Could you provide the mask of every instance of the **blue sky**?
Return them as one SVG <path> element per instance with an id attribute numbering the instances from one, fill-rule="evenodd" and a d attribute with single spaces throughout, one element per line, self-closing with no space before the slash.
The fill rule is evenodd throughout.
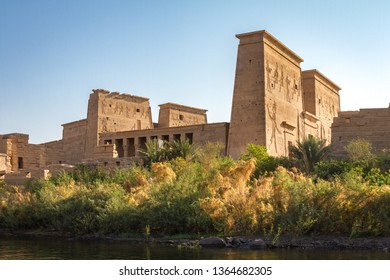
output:
<path id="1" fill-rule="evenodd" d="M 30 134 L 30 143 L 40 143 L 62 138 L 62 124 L 84 118 L 86 114 L 88 97 L 92 89 L 101 88 L 142 96 L 150 98 L 154 121 L 158 119 L 158 104 L 172 102 L 208 109 L 208 122 L 229 122 L 238 42 L 234 34 L 266 29 L 305 60 L 301 65 L 303 70 L 316 68 L 341 87 L 341 110 L 356 110 L 360 108 L 388 107 L 390 100 L 388 82 L 390 78 L 390 1 L 384 0 L 361 1 L 357 0 L 303 1 L 271 0 L 181 1 L 58 0 L 0 0 L 0 134 L 16 132 Z"/>

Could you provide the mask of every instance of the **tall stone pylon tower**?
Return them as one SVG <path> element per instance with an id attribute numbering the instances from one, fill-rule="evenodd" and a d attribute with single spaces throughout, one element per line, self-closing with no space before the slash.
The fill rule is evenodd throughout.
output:
<path id="1" fill-rule="evenodd" d="M 303 105 L 300 64 L 303 60 L 269 33 L 265 30 L 235 35 L 240 40 L 239 44 L 230 124 L 228 146 L 228 154 L 237 159 L 246 149 L 247 144 L 252 143 L 266 146 L 269 154 L 277 156 L 288 156 L 289 146 L 295 144 L 297 140 L 301 139 L 304 120 L 301 116 Z"/>

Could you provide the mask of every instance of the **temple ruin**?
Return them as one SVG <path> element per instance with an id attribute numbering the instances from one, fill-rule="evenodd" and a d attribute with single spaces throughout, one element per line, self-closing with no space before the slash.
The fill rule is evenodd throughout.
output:
<path id="1" fill-rule="evenodd" d="M 29 135 L 17 133 L 0 135 L 0 177 L 14 183 L 27 178 L 47 176 L 48 172 L 79 163 L 85 163 L 111 167 L 128 165 L 133 163 L 148 140 L 159 139 L 170 142 L 186 138 L 191 143 L 201 145 L 210 142 L 219 142 L 225 145 L 221 153 L 237 159 L 249 143 L 264 145 L 270 154 L 276 156 L 289 156 L 289 147 L 310 135 L 333 142 L 341 155 L 343 146 L 350 139 L 363 133 L 381 148 L 389 148 L 389 133 L 390 109 L 362 110 L 358 112 L 340 112 L 339 87 L 318 70 L 301 70 L 301 58 L 269 33 L 265 30 L 236 35 L 239 40 L 238 52 L 230 123 L 207 123 L 207 110 L 171 103 L 161 104 L 157 123 L 153 122 L 149 98 L 100 89 L 93 90 L 89 97 L 86 119 L 63 124 L 63 134 L 60 140 L 36 145 L 28 143 Z"/>

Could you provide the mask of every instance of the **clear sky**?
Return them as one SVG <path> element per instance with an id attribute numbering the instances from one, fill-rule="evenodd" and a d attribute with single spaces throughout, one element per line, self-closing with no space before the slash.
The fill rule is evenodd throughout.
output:
<path id="1" fill-rule="evenodd" d="M 208 109 L 208 122 L 230 122 L 230 115 L 238 41 L 235 34 L 265 29 L 305 60 L 301 65 L 303 70 L 316 68 L 341 87 L 341 110 L 350 110 L 389 106 L 390 54 L 390 1 L 386 0 L 321 0 L 293 0 L 216 1 L 210 0 L 183 1 L 113 0 L 0 0 L 0 134 L 16 132 L 30 134 L 30 143 L 40 143 L 59 139 L 63 136 L 61 124 L 86 118 L 88 97 L 92 89 L 101 88 L 150 98 L 153 118 L 157 122 L 159 103 L 172 102 Z"/>

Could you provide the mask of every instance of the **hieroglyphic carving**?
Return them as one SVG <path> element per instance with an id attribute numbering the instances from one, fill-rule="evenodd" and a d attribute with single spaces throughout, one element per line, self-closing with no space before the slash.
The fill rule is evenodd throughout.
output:
<path id="1" fill-rule="evenodd" d="M 150 108 L 149 106 L 146 110 L 146 112 L 144 116 L 145 120 L 146 119 L 150 116 Z"/>
<path id="2" fill-rule="evenodd" d="M 101 120 L 101 124 L 102 128 L 101 127 L 101 132 L 108 132 L 107 120 L 106 118 L 102 118 Z"/>
<path id="3" fill-rule="evenodd" d="M 286 100 L 289 102 L 291 102 L 290 92 L 290 88 L 291 80 L 290 80 L 288 75 L 286 75 Z"/>
<path id="4" fill-rule="evenodd" d="M 268 104 L 267 103 L 267 108 L 268 114 L 271 120 L 272 124 L 272 128 L 270 141 L 269 145 L 270 147 L 273 143 L 274 145 L 276 153 L 277 152 L 276 133 L 277 131 L 280 135 L 281 132 L 278 127 L 277 122 L 276 115 L 277 117 L 277 106 L 275 100 L 274 102 L 271 109 L 270 108 Z"/>
<path id="5" fill-rule="evenodd" d="M 294 99 L 296 95 L 296 100 L 299 101 L 300 95 L 300 90 L 299 83 L 297 81 L 296 76 L 294 73 L 293 80 L 293 99 Z"/>
<path id="6" fill-rule="evenodd" d="M 127 105 L 126 106 L 126 117 L 129 118 L 132 116 L 130 115 L 131 113 L 131 107 Z"/>
<path id="7" fill-rule="evenodd" d="M 281 73 L 279 82 L 280 82 L 279 87 L 279 91 L 280 93 L 283 86 L 284 88 L 284 70 L 282 65 L 281 68 Z"/>
<path id="8" fill-rule="evenodd" d="M 267 90 L 270 91 L 272 90 L 271 84 L 271 80 L 270 76 L 271 76 L 272 69 L 269 65 L 269 61 L 267 59 L 266 64 L 267 80 Z"/>
<path id="9" fill-rule="evenodd" d="M 325 131 L 325 127 L 324 127 L 323 123 L 321 123 L 321 127 L 320 136 L 321 139 L 326 139 Z"/>
<path id="10" fill-rule="evenodd" d="M 101 103 L 102 113 L 102 114 L 106 114 L 106 110 L 107 104 L 106 100 L 103 98 Z"/>
<path id="11" fill-rule="evenodd" d="M 279 81 L 279 74 L 278 67 L 278 63 L 276 63 L 276 66 L 273 77 L 274 78 L 274 82 L 276 85 Z"/>
<path id="12" fill-rule="evenodd" d="M 120 102 L 116 102 L 115 105 L 114 110 L 114 114 L 121 115 L 123 114 L 124 108 L 122 103 Z"/>

